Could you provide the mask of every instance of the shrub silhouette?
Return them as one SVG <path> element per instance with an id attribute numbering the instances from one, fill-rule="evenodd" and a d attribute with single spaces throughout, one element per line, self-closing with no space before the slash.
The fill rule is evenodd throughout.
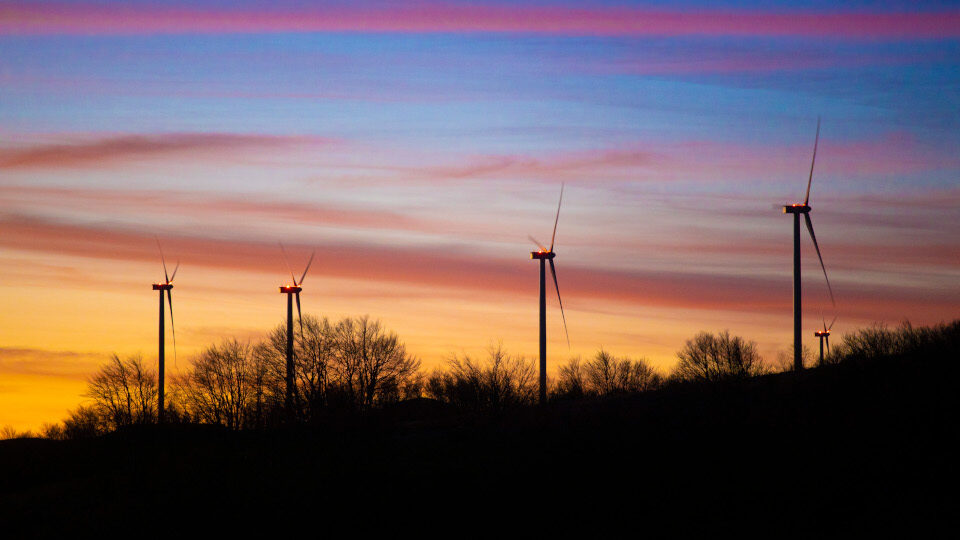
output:
<path id="1" fill-rule="evenodd" d="M 331 387 L 339 399 L 360 410 L 365 410 L 381 404 L 394 402 L 409 397 L 419 396 L 419 375 L 420 361 L 408 354 L 396 333 L 385 330 L 379 320 L 370 320 L 368 316 L 342 319 L 333 329 L 334 362 L 329 366 L 332 376 Z"/>
<path id="2" fill-rule="evenodd" d="M 0 430 L 0 440 L 31 438 L 36 436 L 31 430 L 22 431 L 17 431 L 13 426 L 5 425 Z"/>
<path id="3" fill-rule="evenodd" d="M 294 417 L 309 422 L 329 406 L 328 395 L 332 384 L 331 367 L 337 360 L 337 351 L 334 340 L 334 327 L 326 317 L 322 318 L 307 314 L 302 317 L 302 327 L 296 326 L 294 334 Z M 255 405 L 258 425 L 274 420 L 285 404 L 286 342 L 286 323 L 281 323 L 270 332 L 265 340 L 255 346 L 254 353 L 259 361 L 263 363 L 264 369 L 258 372 L 254 383 L 259 401 Z"/>
<path id="4" fill-rule="evenodd" d="M 63 423 L 59 422 L 54 423 L 44 423 L 40 426 L 39 436 L 46 439 L 55 440 L 64 440 L 68 438 Z"/>
<path id="5" fill-rule="evenodd" d="M 794 346 L 792 343 L 777 351 L 776 364 L 773 369 L 777 372 L 787 372 L 794 371 Z M 808 367 L 814 365 L 814 353 L 807 345 L 803 345 L 801 355 L 803 366 Z M 834 354 L 825 354 L 825 363 L 833 363 L 832 359 L 837 356 Z M 834 346 L 832 350 L 837 349 Z M 818 355 L 817 360 L 820 360 Z"/>
<path id="6" fill-rule="evenodd" d="M 756 343 L 736 336 L 731 336 L 727 330 L 716 335 L 706 332 L 702 332 L 686 342 L 684 346 L 677 354 L 679 361 L 673 371 L 672 378 L 679 381 L 704 381 L 709 382 L 750 377 L 766 373 L 767 369 L 758 353 Z"/>
<path id="7" fill-rule="evenodd" d="M 574 398 L 585 396 L 601 396 L 622 393 L 640 392 L 654 389 L 662 385 L 662 377 L 643 359 L 636 360 L 615 357 L 606 351 L 600 350 L 593 359 L 583 363 L 579 358 L 572 359 L 560 368 L 559 375 L 554 393 L 555 397 Z"/>
<path id="8" fill-rule="evenodd" d="M 881 323 L 860 329 L 851 334 L 845 335 L 834 352 L 835 362 L 867 362 L 909 357 L 924 360 L 954 357 L 960 345 L 960 320 L 955 320 L 949 323 L 942 323 L 928 327 L 914 327 L 907 321 L 902 322 L 897 328 L 891 329 Z"/>
<path id="9" fill-rule="evenodd" d="M 435 370 L 427 379 L 425 390 L 427 396 L 467 410 L 498 413 L 510 408 L 534 403 L 538 390 L 537 373 L 533 362 L 521 356 L 510 356 L 501 344 L 489 347 L 486 362 L 478 361 L 465 354 L 461 356 L 454 354 L 447 361 L 446 370 Z"/>
<path id="10" fill-rule="evenodd" d="M 249 345 L 229 338 L 218 345 L 210 346 L 194 359 L 190 370 L 176 381 L 177 393 L 189 414 L 199 422 L 217 424 L 236 430 L 256 425 L 256 403 L 263 398 L 258 395 L 257 379 L 262 377 L 265 365 L 257 359 Z"/>
<path id="11" fill-rule="evenodd" d="M 292 419 L 301 422 L 313 422 L 330 409 L 365 410 L 382 404 L 420 395 L 419 361 L 409 355 L 396 334 L 385 330 L 379 321 L 371 321 L 368 317 L 346 318 L 332 325 L 327 318 L 303 317 L 303 328 L 297 327 L 294 333 L 294 409 Z M 188 415 L 198 422 L 224 425 L 230 429 L 259 428 L 277 424 L 285 417 L 286 324 L 279 324 L 262 343 L 251 346 L 231 339 L 207 348 L 193 362 L 189 372 L 177 379 L 175 393 L 183 403 Z"/>
<path id="12" fill-rule="evenodd" d="M 145 367 L 141 356 L 137 355 L 122 359 L 115 353 L 108 363 L 102 366 L 98 372 L 90 378 L 85 396 L 93 400 L 92 411 L 99 416 L 99 423 L 111 431 L 125 425 L 152 423 L 156 421 L 158 384 L 156 373 Z"/>
<path id="13" fill-rule="evenodd" d="M 102 415 L 92 406 L 81 406 L 68 414 L 68 417 L 63 421 L 64 427 L 64 434 L 67 439 L 79 439 L 95 437 L 110 430 Z"/>

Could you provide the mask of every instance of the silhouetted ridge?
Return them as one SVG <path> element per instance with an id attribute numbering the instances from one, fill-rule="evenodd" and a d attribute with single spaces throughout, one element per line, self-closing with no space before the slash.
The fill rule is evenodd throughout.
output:
<path id="1" fill-rule="evenodd" d="M 632 512 L 633 519 L 677 520 L 678 529 L 767 522 L 797 530 L 838 523 L 845 530 L 915 520 L 930 524 L 953 513 L 948 500 L 926 487 L 932 481 L 943 483 L 956 474 L 957 377 L 959 368 L 949 348 L 957 345 L 958 323 L 927 330 L 908 329 L 883 330 L 897 345 L 867 353 L 850 350 L 848 360 L 814 370 L 708 382 L 674 383 L 653 391 L 552 401 L 545 407 L 523 407 L 492 415 L 420 398 L 365 412 L 326 416 L 318 424 L 239 432 L 205 425 L 129 426 L 103 437 L 70 441 L 13 440 L 0 442 L 0 506 L 5 514 L 23 519 L 41 512 L 88 525 L 112 519 L 135 520 L 147 517 L 154 505 L 177 499 L 178 505 L 216 510 L 217 518 L 268 519 L 302 511 L 332 522 L 353 518 L 375 507 L 380 515 L 438 515 L 481 507 L 495 520 L 508 508 L 561 510 L 576 501 L 582 518 L 597 518 L 612 510 Z M 804 508 L 804 520 L 790 516 L 794 507 Z M 54 521 L 39 521 L 37 527 L 55 527 Z"/>

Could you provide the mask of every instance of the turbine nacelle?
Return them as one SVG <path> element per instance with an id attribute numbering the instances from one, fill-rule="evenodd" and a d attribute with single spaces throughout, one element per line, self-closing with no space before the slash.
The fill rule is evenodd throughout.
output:
<path id="1" fill-rule="evenodd" d="M 552 251 L 546 251 L 540 250 L 542 251 L 537 251 L 531 252 L 531 259 L 539 259 L 552 260 L 557 255 Z"/>
<path id="2" fill-rule="evenodd" d="M 829 338 L 831 331 L 832 327 L 837 319 L 836 315 L 828 327 L 827 323 L 826 325 L 825 319 L 822 319 L 823 323 L 823 330 L 819 330 L 815 332 L 815 337 L 824 337 Z M 827 339 L 828 343 L 830 341 Z"/>
<path id="3" fill-rule="evenodd" d="M 169 283 L 156 283 L 152 285 L 152 289 L 155 290 L 169 290 L 173 288 L 173 284 L 168 282 Z"/>
<path id="4" fill-rule="evenodd" d="M 292 294 L 300 293 L 302 291 L 302 287 L 294 285 L 295 286 L 279 286 L 279 290 L 281 293 Z"/>
<path id="5" fill-rule="evenodd" d="M 811 211 L 811 207 L 806 204 L 793 204 L 791 205 L 785 205 L 783 208 L 783 212 L 789 214 L 806 214 Z"/>

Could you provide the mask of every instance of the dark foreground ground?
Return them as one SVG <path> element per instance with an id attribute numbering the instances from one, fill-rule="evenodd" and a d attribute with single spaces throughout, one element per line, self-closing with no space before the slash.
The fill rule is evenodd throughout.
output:
<path id="1" fill-rule="evenodd" d="M 806 530 L 845 534 L 904 527 L 917 531 L 957 518 L 957 362 L 915 360 L 836 366 L 794 374 L 781 374 L 729 385 L 677 387 L 643 395 L 559 403 L 491 418 L 461 414 L 429 401 L 407 402 L 369 416 L 335 420 L 322 427 L 261 433 L 233 433 L 202 426 L 135 429 L 92 440 L 69 441 L 23 440 L 0 441 L 0 531 L 47 535 L 88 532 L 148 536 L 194 530 L 197 517 L 214 530 L 306 525 L 309 536 L 328 536 L 345 524 L 354 535 L 416 527 L 458 537 L 488 529 L 513 538 L 547 524 L 546 530 L 620 531 L 633 537 L 649 528 L 738 532 L 748 528 L 777 537 Z"/>

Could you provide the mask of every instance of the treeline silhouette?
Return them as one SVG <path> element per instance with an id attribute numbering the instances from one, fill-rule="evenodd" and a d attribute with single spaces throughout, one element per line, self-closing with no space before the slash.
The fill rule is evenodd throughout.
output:
<path id="1" fill-rule="evenodd" d="M 219 425 L 232 430 L 259 429 L 293 423 L 312 424 L 332 414 L 365 411 L 382 405 L 421 396 L 424 380 L 419 361 L 408 353 L 397 335 L 384 329 L 381 323 L 368 317 L 346 318 L 336 322 L 307 315 L 295 332 L 295 389 L 292 410 L 285 407 L 285 363 L 286 325 L 282 324 L 273 329 L 263 341 L 253 344 L 229 339 L 210 345 L 192 359 L 184 372 L 171 380 L 167 391 L 166 422 L 174 424 L 194 423 Z M 95 436 L 127 426 L 157 423 L 157 377 L 154 371 L 145 367 L 142 356 L 114 357 L 89 380 L 86 396 L 91 402 L 74 410 L 62 423 L 43 426 L 42 435 L 54 438 L 70 438 Z"/>
<path id="2" fill-rule="evenodd" d="M 213 424 L 232 430 L 267 429 L 290 424 L 316 425 L 331 421 L 331 417 L 353 415 L 407 401 L 430 401 L 456 410 L 482 414 L 497 414 L 537 404 L 537 373 L 534 360 L 507 353 L 501 342 L 488 348 L 485 358 L 453 353 L 442 366 L 424 374 L 417 359 L 408 353 L 398 336 L 367 316 L 335 321 L 306 314 L 295 332 L 295 390 L 292 410 L 285 408 L 285 324 L 277 325 L 262 342 L 252 344 L 229 339 L 211 345 L 191 360 L 188 370 L 173 379 L 168 394 L 168 422 L 172 424 Z M 677 352 L 677 364 L 669 374 L 661 374 L 643 359 L 619 358 L 602 349 L 589 359 L 574 358 L 559 367 L 556 377 L 549 380 L 549 397 L 555 402 L 635 394 L 670 387 L 730 382 L 770 374 L 777 371 L 763 361 L 755 342 L 725 332 L 699 332 Z M 91 402 L 74 410 L 60 423 L 44 424 L 38 436 L 54 439 L 93 437 L 128 426 L 157 423 L 157 373 L 145 366 L 141 356 L 114 357 L 89 379 L 86 396 Z M 958 349 L 959 321 L 919 328 L 905 321 L 895 329 L 879 324 L 849 333 L 824 357 L 826 366 L 940 357 Z M 9 427 L 0 432 L 1 438 L 32 437 L 32 432 L 19 433 Z M 782 370 L 792 370 L 792 363 L 784 362 Z"/>
<path id="3" fill-rule="evenodd" d="M 78 527 L 152 523 L 159 511 L 195 517 L 221 527 L 242 528 L 256 522 L 276 524 L 300 515 L 332 532 L 334 522 L 360 528 L 413 520 L 429 527 L 455 520 L 453 532 L 491 524 L 501 530 L 518 517 L 542 510 L 547 529 L 578 522 L 603 535 L 628 527 L 668 527 L 673 535 L 692 529 L 761 531 L 778 537 L 801 531 L 859 535 L 905 522 L 914 534 L 955 514 L 952 499 L 941 495 L 957 478 L 955 429 L 960 398 L 956 390 L 960 321 L 923 328 L 873 326 L 848 334 L 833 350 L 827 365 L 797 373 L 770 373 L 755 362 L 756 345 L 725 333 L 693 336 L 679 351 L 677 370 L 661 375 L 640 360 L 615 357 L 603 350 L 590 359 L 571 360 L 558 370 L 547 406 L 534 406 L 531 362 L 494 344 L 481 359 L 458 354 L 432 373 L 421 372 L 393 334 L 368 319 L 343 323 L 306 320 L 302 341 L 309 344 L 311 332 L 331 338 L 316 356 L 299 355 L 297 418 L 284 420 L 276 357 L 270 370 L 249 367 L 279 354 L 276 336 L 248 345 L 228 340 L 199 353 L 183 378 L 200 396 L 177 395 L 177 423 L 153 425 L 152 375 L 132 358 L 115 358 L 90 380 L 103 394 L 84 409 L 97 429 L 56 435 L 70 440 L 23 439 L 0 442 L 0 514 L 8 531 L 21 521 L 44 534 L 62 531 L 52 516 Z M 353 359 L 335 358 L 367 350 L 375 336 L 397 365 L 375 377 Z M 237 397 L 215 402 L 212 393 Z"/>

